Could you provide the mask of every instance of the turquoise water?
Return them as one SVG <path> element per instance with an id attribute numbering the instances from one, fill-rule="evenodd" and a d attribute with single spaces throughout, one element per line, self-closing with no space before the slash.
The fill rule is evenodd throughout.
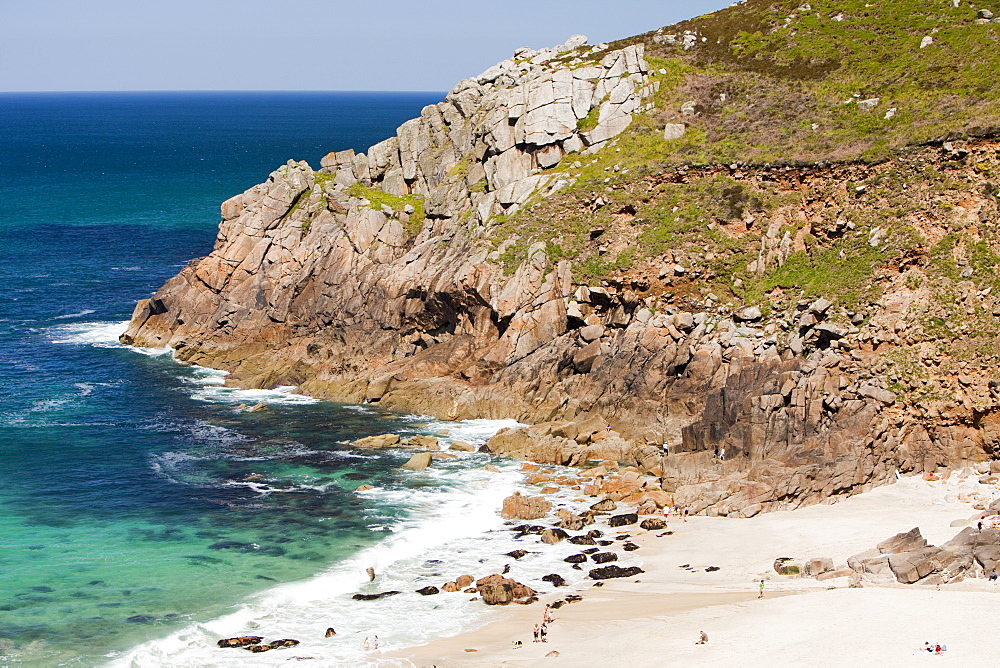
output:
<path id="1" fill-rule="evenodd" d="M 329 150 L 363 149 L 387 136 L 440 94 L 149 94 L 0 94 L 0 242 L 6 254 L 0 270 L 0 596 L 0 663 L 43 665 L 97 665 L 135 645 L 235 610 L 248 596 L 316 574 L 398 532 L 421 508 L 411 502 L 423 491 L 457 488 L 461 471 L 482 464 L 483 454 L 451 465 L 454 476 L 403 476 L 397 469 L 407 453 L 395 451 L 359 456 L 345 442 L 366 435 L 391 431 L 409 433 L 441 431 L 442 425 L 370 409 L 310 401 L 280 393 L 239 393 L 220 388 L 219 374 L 175 364 L 168 355 L 128 350 L 113 343 L 136 300 L 147 296 L 189 259 L 207 254 L 215 237 L 219 202 L 259 181 L 290 157 L 317 162 Z M 262 401 L 270 406 L 265 412 L 235 411 L 236 403 Z M 358 495 L 351 492 L 361 483 L 375 484 L 382 494 Z"/>

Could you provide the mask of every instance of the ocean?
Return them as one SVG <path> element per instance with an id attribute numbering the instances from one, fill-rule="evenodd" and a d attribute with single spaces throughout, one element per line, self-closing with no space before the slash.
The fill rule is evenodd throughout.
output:
<path id="1" fill-rule="evenodd" d="M 410 453 L 400 450 L 372 452 L 351 449 L 350 440 L 384 432 L 432 434 L 479 444 L 510 421 L 444 422 L 362 406 L 317 401 L 282 388 L 268 391 L 226 389 L 222 372 L 176 364 L 166 350 L 131 350 L 116 343 L 137 300 L 148 296 L 190 259 L 211 251 L 222 201 L 261 181 L 288 159 L 306 159 L 314 166 L 330 150 L 364 150 L 443 95 L 436 93 L 69 93 L 0 95 L 0 379 L 0 666 L 123 666 L 276 665 L 296 656 L 318 659 L 325 665 L 359 665 L 364 659 L 363 638 L 378 634 L 384 648 L 408 646 L 485 621 L 490 612 L 481 604 L 414 595 L 414 589 L 503 565 L 502 547 L 512 540 L 495 512 L 502 498 L 521 485 L 515 464 L 474 452 L 417 474 L 398 469 Z M 289 637 L 303 641 L 297 648 L 258 655 L 215 648 L 217 638 L 256 632 L 267 640 Z M 405 594 L 379 601 L 353 602 L 351 593 L 393 589 Z M 525 577 L 550 573 L 550 558 L 519 562 Z M 260 413 L 236 410 L 238 403 L 267 403 Z M 501 466 L 500 474 L 482 470 L 487 462 Z M 378 575 L 372 584 L 364 573 L 370 565 Z M 370 492 L 353 492 L 362 483 L 375 486 Z"/>

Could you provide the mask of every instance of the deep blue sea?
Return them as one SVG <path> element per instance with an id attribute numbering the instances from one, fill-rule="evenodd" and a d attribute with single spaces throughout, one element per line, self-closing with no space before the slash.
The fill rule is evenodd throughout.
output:
<path id="1" fill-rule="evenodd" d="M 0 665 L 258 665 L 275 665 L 289 659 L 213 648 L 217 637 L 258 631 L 267 638 L 303 636 L 299 653 L 349 665 L 357 659 L 362 637 L 379 631 L 385 646 L 403 646 L 455 629 L 480 613 L 459 607 L 411 629 L 427 603 L 401 596 L 392 607 L 351 603 L 349 593 L 393 587 L 392 578 L 408 573 L 396 586 L 413 589 L 413 577 L 442 582 L 425 550 L 434 549 L 473 564 L 489 559 L 468 546 L 496 520 L 493 508 L 477 520 L 474 498 L 489 507 L 515 486 L 514 474 L 481 472 L 488 455 L 468 455 L 417 475 L 397 469 L 408 453 L 352 451 L 347 441 L 379 432 L 432 433 L 479 443 L 499 426 L 485 421 L 447 424 L 416 416 L 393 415 L 371 407 L 339 405 L 281 392 L 237 391 L 222 387 L 221 373 L 174 363 L 168 351 L 135 351 L 115 343 L 137 300 L 148 296 L 187 261 L 211 251 L 222 201 L 261 181 L 288 159 L 306 159 L 314 166 L 330 150 L 364 150 L 443 95 L 434 93 L 102 93 L 98 94 L 0 94 L 0 415 Z M 268 403 L 261 413 L 236 410 L 237 403 Z M 369 585 L 363 572 L 374 565 L 381 579 Z M 322 638 L 328 626 L 338 627 L 336 639 Z M 376 486 L 373 492 L 353 493 L 364 482 Z"/>

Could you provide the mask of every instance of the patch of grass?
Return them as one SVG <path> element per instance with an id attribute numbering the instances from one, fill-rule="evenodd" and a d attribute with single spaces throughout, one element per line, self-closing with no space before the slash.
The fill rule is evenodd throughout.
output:
<path id="1" fill-rule="evenodd" d="M 578 120 L 576 128 L 578 132 L 587 132 L 597 127 L 599 121 L 600 105 L 593 108 L 584 118 Z"/>
<path id="2" fill-rule="evenodd" d="M 386 193 L 380 189 L 366 186 L 360 183 L 355 183 L 347 189 L 347 193 L 352 196 L 366 199 L 371 203 L 371 207 L 377 210 L 386 205 L 398 213 L 402 213 L 407 204 L 413 206 L 415 213 L 409 214 L 409 221 L 403 226 L 408 235 L 412 237 L 417 235 L 421 230 L 426 217 L 424 197 L 420 195 L 399 196 Z"/>

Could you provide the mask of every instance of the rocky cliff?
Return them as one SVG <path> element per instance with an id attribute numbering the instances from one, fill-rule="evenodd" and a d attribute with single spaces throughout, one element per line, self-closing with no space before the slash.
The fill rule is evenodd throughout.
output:
<path id="1" fill-rule="evenodd" d="M 288 162 L 263 183 L 224 203 L 216 247 L 137 306 L 124 343 L 173 347 L 179 360 L 230 370 L 230 381 L 245 386 L 293 385 L 312 395 L 452 418 L 516 418 L 536 426 L 500 434 L 489 445 L 495 452 L 563 465 L 605 460 L 631 463 L 660 477 L 664 488 L 697 512 L 746 516 L 855 493 L 891 480 L 897 471 L 923 471 L 993 458 L 998 438 L 996 299 L 991 291 L 998 259 L 990 221 L 996 221 L 1000 146 L 989 140 L 932 143 L 883 158 L 812 162 L 799 165 L 690 163 L 683 151 L 712 117 L 687 96 L 699 91 L 683 74 L 712 24 L 699 30 L 659 31 L 644 40 L 592 47 L 577 36 L 556 49 L 526 50 L 459 86 L 366 154 L 331 153 L 317 173 L 305 162 Z M 677 61 L 647 60 L 646 47 L 678 49 Z"/>

